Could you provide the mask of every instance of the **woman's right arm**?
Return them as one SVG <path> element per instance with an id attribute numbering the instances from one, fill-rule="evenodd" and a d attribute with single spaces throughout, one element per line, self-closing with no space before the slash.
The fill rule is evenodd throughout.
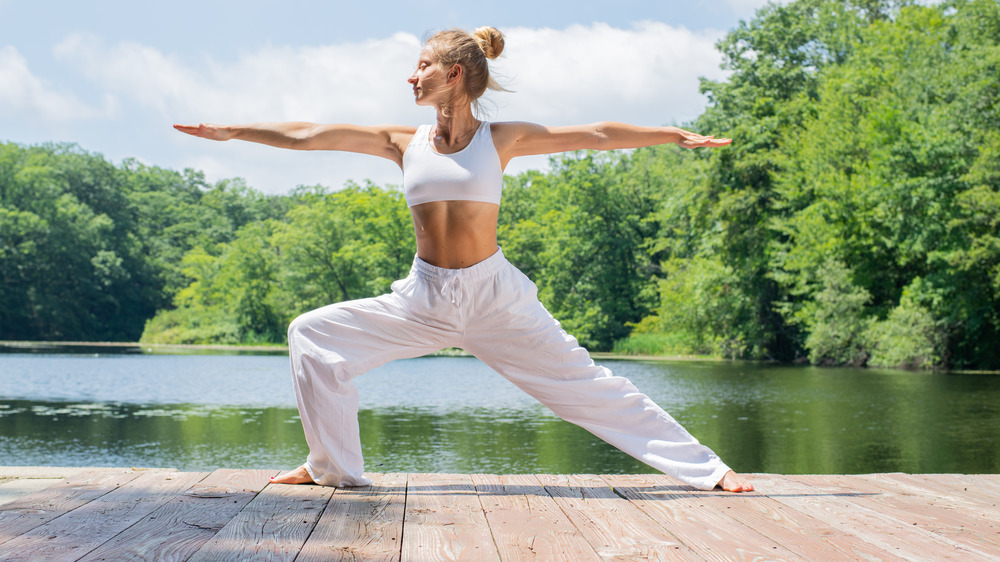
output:
<path id="1" fill-rule="evenodd" d="M 243 125 L 215 125 L 211 124 L 185 125 L 174 124 L 174 129 L 197 137 L 220 141 L 236 139 L 259 143 L 282 148 L 300 150 L 324 150 L 347 151 L 383 157 L 402 165 L 402 154 L 416 131 L 416 127 L 395 125 L 365 126 L 341 124 L 318 124 L 303 122 L 277 122 Z"/>

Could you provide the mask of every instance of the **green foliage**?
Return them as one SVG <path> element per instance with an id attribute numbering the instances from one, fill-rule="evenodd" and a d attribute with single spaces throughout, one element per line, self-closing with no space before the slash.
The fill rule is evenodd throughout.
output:
<path id="1" fill-rule="evenodd" d="M 147 323 L 141 341 L 155 343 L 284 343 L 286 326 L 297 314 L 335 302 L 377 295 L 387 291 L 391 281 L 404 276 L 412 259 L 411 221 L 401 194 L 369 185 L 363 188 L 353 185 L 332 194 L 319 187 L 301 188 L 292 194 L 281 220 L 245 220 L 228 242 L 217 241 L 210 250 L 198 245 L 184 255 L 180 268 L 188 284 L 174 295 L 174 308 L 161 311 Z M 235 194 L 222 189 L 213 200 L 226 203 L 217 208 L 230 210 L 223 217 L 246 217 L 260 196 L 250 191 Z"/>
<path id="2" fill-rule="evenodd" d="M 2 144 L 0 150 L 0 339 L 27 340 L 138 340 L 146 322 L 158 310 L 168 306 L 173 296 L 188 282 L 181 267 L 183 256 L 197 244 L 208 248 L 231 239 L 238 226 L 267 218 L 282 208 L 281 197 L 264 198 L 236 180 L 208 187 L 200 174 L 188 171 L 183 174 L 127 161 L 117 168 L 100 157 L 67 144 L 32 147 Z"/>
<path id="3" fill-rule="evenodd" d="M 995 266 L 996 253 L 986 249 L 996 242 L 997 201 L 992 198 L 998 184 L 983 156 L 991 153 L 996 122 L 996 32 L 969 43 L 958 42 L 968 21 L 996 21 L 998 6 L 994 3 L 956 2 L 951 17 L 942 8 L 904 7 L 893 21 L 876 21 L 862 30 L 851 56 L 843 64 L 825 69 L 813 113 L 787 142 L 787 168 L 776 181 L 781 213 L 769 223 L 780 234 L 771 244 L 772 277 L 788 293 L 782 304 L 785 314 L 798 315 L 820 297 L 808 289 L 822 285 L 817 278 L 830 274 L 824 266 L 831 258 L 851 265 L 852 278 L 871 298 L 858 313 L 874 321 L 918 310 L 901 304 L 903 289 L 920 278 L 927 314 L 946 326 L 952 351 L 925 353 L 929 359 L 995 364 L 998 356 L 982 343 L 997 332 L 997 293 L 989 289 L 986 271 Z M 823 353 L 824 359 L 855 363 L 860 352 L 845 341 L 840 352 Z M 993 110 L 970 115 L 970 104 L 980 105 L 993 102 Z M 880 361 L 896 361 L 896 355 L 885 352 L 886 339 L 881 337 Z M 815 334 L 808 334 L 805 344 L 812 358 Z M 969 182 L 973 177 L 988 180 L 974 187 Z"/>
<path id="4" fill-rule="evenodd" d="M 668 192 L 658 218 L 664 228 L 654 246 L 668 254 L 657 314 L 638 324 L 637 330 L 662 330 L 695 351 L 721 353 L 707 343 L 719 335 L 742 344 L 746 356 L 793 360 L 803 355 L 822 364 L 871 364 L 915 367 L 1000 366 L 998 302 L 1000 185 L 1000 4 L 990 0 L 953 1 L 931 8 L 907 2 L 854 2 L 843 0 L 801 0 L 784 5 L 768 5 L 718 43 L 731 76 L 724 82 L 703 82 L 712 104 L 691 128 L 735 139 L 730 149 L 670 158 L 677 181 L 661 180 Z M 739 289 L 723 296 L 713 282 Z"/>
<path id="5" fill-rule="evenodd" d="M 940 321 L 935 319 L 930 310 L 916 302 L 914 295 L 916 291 L 906 290 L 899 306 L 892 310 L 887 318 L 873 323 L 867 335 L 872 355 L 868 363 L 873 366 L 915 369 L 933 368 L 941 364 L 946 340 Z M 920 285 L 919 279 L 915 285 Z"/>
<path id="6" fill-rule="evenodd" d="M 139 335 L 136 326 L 156 309 L 157 280 L 145 263 L 143 245 L 131 234 L 139 219 L 126 200 L 123 174 L 100 157 L 80 151 L 74 147 L 50 145 L 25 149 L 13 144 L 0 145 L 0 305 L 0 339 L 133 339 Z"/>
<path id="7" fill-rule="evenodd" d="M 745 354 L 746 336 L 740 329 L 747 324 L 745 316 L 748 312 L 747 297 L 741 290 L 738 278 L 733 269 L 712 258 L 694 258 L 689 260 L 673 259 L 664 263 L 664 279 L 660 284 L 660 304 L 655 317 L 649 317 L 637 326 L 637 331 L 668 333 L 672 335 L 674 353 L 716 355 L 731 357 L 741 357 Z"/>
<path id="8" fill-rule="evenodd" d="M 331 194 L 319 187 L 298 190 L 290 209 L 275 235 L 275 243 L 282 251 L 282 277 L 292 309 L 301 312 L 334 302 L 373 296 L 386 292 L 393 281 L 405 276 L 412 261 L 414 249 L 412 223 L 402 193 L 398 191 L 384 190 L 372 185 L 362 187 L 352 185 Z"/>
<path id="9" fill-rule="evenodd" d="M 851 272 L 844 264 L 834 260 L 828 260 L 819 279 L 818 286 L 811 296 L 795 313 L 792 321 L 805 326 L 807 335 L 804 345 L 809 354 L 810 363 L 825 365 L 846 365 L 860 366 L 865 364 L 868 358 L 865 338 L 869 323 L 864 310 L 872 298 L 865 288 L 857 286 L 853 281 Z"/>
<path id="10" fill-rule="evenodd" d="M 213 343 L 266 343 L 283 341 L 286 318 L 278 312 L 283 307 L 277 296 L 278 254 L 270 242 L 272 222 L 248 223 L 238 231 L 233 241 L 219 246 L 220 254 L 214 257 L 199 246 L 186 253 L 182 261 L 182 271 L 191 283 L 176 294 L 174 301 L 176 308 L 161 311 L 147 323 L 142 338 L 145 343 L 173 343 L 190 344 Z"/>
<path id="11" fill-rule="evenodd" d="M 648 332 L 640 331 L 643 327 L 641 322 L 626 339 L 617 340 L 612 351 L 617 354 L 630 355 L 661 356 L 687 354 L 691 344 L 686 341 L 677 341 L 684 336 L 677 333 Z"/>
<path id="12" fill-rule="evenodd" d="M 629 323 L 638 321 L 650 311 L 650 302 L 645 290 L 652 280 L 653 269 L 644 248 L 656 231 L 654 218 L 656 196 L 647 184 L 635 180 L 635 171 L 628 160 L 617 154 L 577 153 L 552 160 L 552 171 L 548 174 L 528 173 L 506 182 L 499 224 L 499 240 L 508 258 L 536 282 L 542 302 L 583 345 L 601 350 L 610 350 L 614 342 L 630 333 Z"/>

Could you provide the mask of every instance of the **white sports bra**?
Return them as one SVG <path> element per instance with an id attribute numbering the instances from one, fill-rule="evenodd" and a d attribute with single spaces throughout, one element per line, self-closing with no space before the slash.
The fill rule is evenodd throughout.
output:
<path id="1" fill-rule="evenodd" d="M 500 159 L 492 139 L 490 123 L 482 122 L 472 139 L 466 147 L 456 153 L 444 154 L 435 151 L 428 138 L 432 125 L 421 125 L 417 130 L 403 155 L 403 185 L 408 207 L 434 201 L 473 201 L 500 204 L 502 188 L 502 171 Z"/>

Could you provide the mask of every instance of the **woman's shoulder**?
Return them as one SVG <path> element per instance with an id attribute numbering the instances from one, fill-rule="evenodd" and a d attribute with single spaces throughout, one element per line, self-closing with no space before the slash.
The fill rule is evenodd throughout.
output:
<path id="1" fill-rule="evenodd" d="M 490 122 L 490 130 L 494 140 L 498 146 L 505 146 L 522 140 L 548 130 L 544 127 L 535 123 L 520 121 Z"/>
<path id="2" fill-rule="evenodd" d="M 492 131 L 505 130 L 517 130 L 526 128 L 539 127 L 539 124 L 523 121 L 496 121 L 494 122 L 489 122 Z"/>

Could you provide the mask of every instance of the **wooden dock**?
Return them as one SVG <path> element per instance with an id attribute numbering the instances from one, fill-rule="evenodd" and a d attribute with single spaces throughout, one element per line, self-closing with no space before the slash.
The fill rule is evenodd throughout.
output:
<path id="1" fill-rule="evenodd" d="M 824 560 L 998 560 L 1000 550 L 1000 475 L 921 475 L 895 474 L 803 476 L 753 475 L 757 492 L 746 494 L 696 491 L 662 475 L 546 475 L 372 474 L 373 485 L 361 488 L 273 485 L 267 479 L 278 471 L 221 469 L 210 473 L 163 470 L 0 467 L 0 560 L 440 560 Z"/>

